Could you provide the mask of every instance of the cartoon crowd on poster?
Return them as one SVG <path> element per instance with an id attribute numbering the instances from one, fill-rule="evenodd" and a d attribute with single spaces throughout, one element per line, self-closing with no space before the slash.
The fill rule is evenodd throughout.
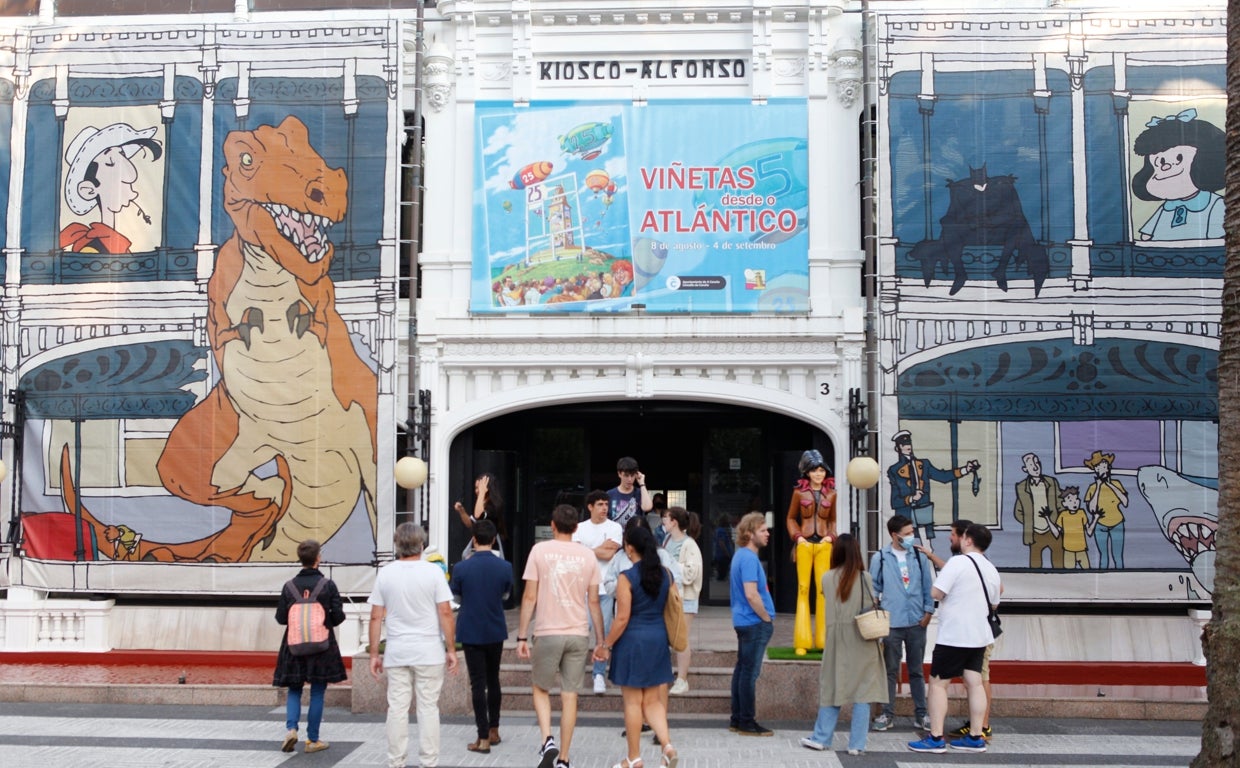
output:
<path id="1" fill-rule="evenodd" d="M 1213 590 L 1217 495 L 1218 324 L 1223 255 L 1224 81 L 1221 33 L 1205 35 L 1186 20 L 1167 19 L 1160 39 L 1098 41 L 1116 54 L 1078 60 L 1053 54 L 1069 26 L 1047 25 L 1038 46 L 1006 26 L 942 17 L 892 15 L 883 19 L 891 33 L 879 50 L 882 81 L 880 157 L 886 179 L 880 272 L 886 318 L 879 356 L 886 369 L 883 424 L 891 449 L 885 487 L 893 510 L 911 517 L 927 540 L 959 518 L 984 523 L 995 533 L 989 555 L 1001 569 L 1020 573 L 1080 573 L 1078 586 L 1045 586 L 1044 597 L 1201 601 Z M 948 22 L 960 50 L 987 51 L 969 72 L 925 37 L 930 26 L 906 21 Z M 1106 38 L 1113 26 L 1100 14 L 1081 23 L 1091 37 Z"/>

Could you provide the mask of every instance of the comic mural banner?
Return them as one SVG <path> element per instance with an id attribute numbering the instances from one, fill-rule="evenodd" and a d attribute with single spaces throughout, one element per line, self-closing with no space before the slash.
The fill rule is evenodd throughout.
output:
<path id="1" fill-rule="evenodd" d="M 1217 8 L 1210 12 L 978 14 L 895 14 L 878 16 L 880 222 L 879 226 L 881 411 L 880 457 L 886 469 L 882 506 L 913 521 L 921 537 L 941 551 L 955 520 L 985 524 L 994 536 L 987 556 L 1004 572 L 1005 600 L 1202 603 L 1213 590 L 1218 494 L 1218 358 L 1223 264 L 1225 60 L 1224 18 Z"/>
<path id="2" fill-rule="evenodd" d="M 724 101 L 625 103 L 575 102 L 514 107 L 510 104 L 478 104 L 474 253 L 471 310 L 475 312 L 616 312 L 639 307 L 658 312 L 808 312 L 808 191 L 807 108 L 803 99 L 758 104 Z"/>
<path id="3" fill-rule="evenodd" d="M 265 590 L 262 564 L 284 579 L 303 539 L 322 541 L 324 563 L 369 570 L 383 525 L 390 539 L 390 490 L 378 488 L 377 466 L 393 461 L 392 437 L 376 426 L 392 411 L 392 366 L 394 298 L 399 52 L 399 24 L 384 20 L 336 24 L 222 25 L 0 31 L 6 51 L 22 50 L 23 62 L 0 62 L 0 193 L 9 215 L 0 225 L 7 263 L 6 308 L 6 359 L 15 360 L 15 507 L 5 529 L 16 556 L 13 583 L 57 589 L 159 592 Z M 222 575 L 228 568 L 250 569 L 245 577 Z"/>

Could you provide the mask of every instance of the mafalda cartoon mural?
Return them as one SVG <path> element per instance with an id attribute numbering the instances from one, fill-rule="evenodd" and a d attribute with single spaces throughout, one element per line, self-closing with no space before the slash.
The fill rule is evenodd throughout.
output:
<path id="1" fill-rule="evenodd" d="M 1206 601 L 1212 588 L 1217 507 L 1217 363 L 1223 251 L 1223 30 L 1205 35 L 1198 19 L 1167 15 L 1156 38 L 1119 38 L 1124 14 L 1063 14 L 1048 12 L 1013 18 L 892 13 L 879 19 L 881 205 L 879 225 L 881 424 L 891 442 L 884 501 L 918 521 L 927 542 L 942 549 L 945 537 L 930 538 L 956 520 L 969 519 L 991 527 L 995 539 L 988 552 L 1016 592 L 1031 599 Z"/>
<path id="2" fill-rule="evenodd" d="M 143 46 L 139 39 L 97 51 L 94 66 L 76 72 L 74 56 L 61 51 L 72 95 L 57 132 L 51 100 L 59 91 L 55 81 L 33 87 L 26 135 L 63 138 L 54 151 L 27 156 L 22 237 L 30 256 L 22 261 L 23 308 L 22 333 L 34 341 L 23 349 L 15 404 L 25 450 L 19 454 L 20 515 L 13 530 L 21 556 L 35 560 L 197 564 L 293 562 L 300 540 L 323 541 L 325 562 L 367 565 L 374 557 L 382 504 L 376 466 L 394 450 L 378 429 L 383 358 L 395 341 L 377 318 L 392 309 L 394 262 L 394 200 L 387 184 L 396 161 L 390 62 L 396 49 L 396 25 L 316 31 L 324 46 L 349 37 L 349 54 L 310 51 L 302 64 L 287 61 L 287 30 L 264 28 L 246 36 L 246 53 L 205 83 L 200 69 L 131 72 L 122 45 Z M 187 55 L 213 55 L 195 35 L 182 35 Z M 61 329 L 53 336 L 39 326 L 50 316 Z M 53 189 L 33 182 L 48 177 L 61 179 Z"/>

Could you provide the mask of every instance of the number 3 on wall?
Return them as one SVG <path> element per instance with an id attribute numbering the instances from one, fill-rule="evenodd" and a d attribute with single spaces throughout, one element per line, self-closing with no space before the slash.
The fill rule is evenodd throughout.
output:
<path id="1" fill-rule="evenodd" d="M 830 392 L 830 383 L 822 382 L 820 385 L 820 394 L 824 395 L 828 395 Z"/>

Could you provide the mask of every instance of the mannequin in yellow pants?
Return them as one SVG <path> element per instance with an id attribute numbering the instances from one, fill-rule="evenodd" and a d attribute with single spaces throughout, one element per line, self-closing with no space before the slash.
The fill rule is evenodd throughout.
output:
<path id="1" fill-rule="evenodd" d="M 793 552 L 798 578 L 798 592 L 793 641 L 797 655 L 804 655 L 809 648 L 822 649 L 825 642 L 825 605 L 821 585 L 823 576 L 829 568 L 833 541 L 836 536 L 836 520 L 834 479 L 830 478 L 820 452 L 815 449 L 804 453 L 798 464 L 802 477 L 794 488 L 787 516 L 787 529 L 794 546 Z M 812 589 L 815 594 L 814 626 L 811 630 L 809 596 Z"/>

